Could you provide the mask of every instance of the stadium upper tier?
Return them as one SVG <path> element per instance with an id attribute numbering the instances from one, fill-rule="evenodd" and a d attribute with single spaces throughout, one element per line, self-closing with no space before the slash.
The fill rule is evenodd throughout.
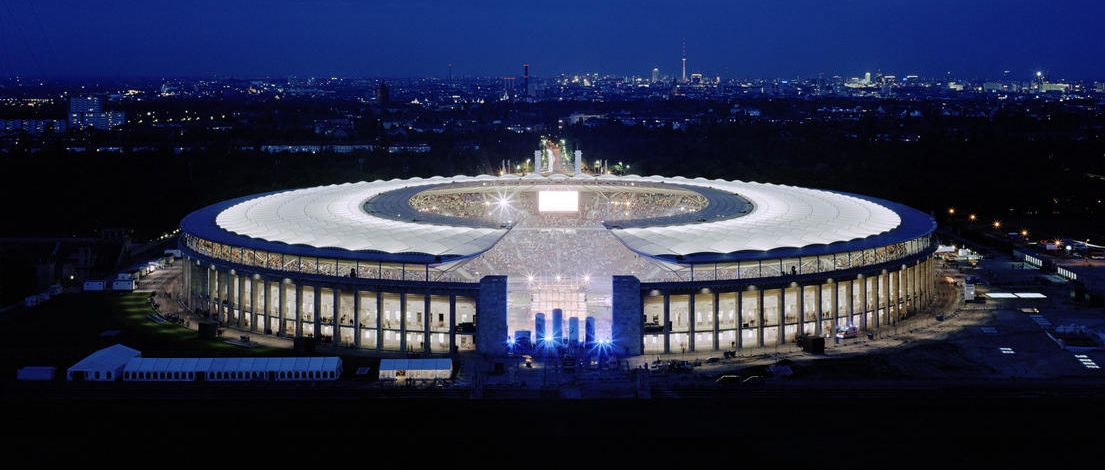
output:
<path id="1" fill-rule="evenodd" d="M 819 255 L 893 245 L 928 235 L 936 226 L 931 216 L 890 201 L 843 193 L 761 183 L 654 176 L 493 176 L 481 175 L 349 183 L 248 196 L 209 206 L 187 216 L 181 223 L 184 234 L 221 244 L 294 255 L 390 262 L 437 264 L 469 258 L 489 250 L 505 235 L 520 216 L 536 212 L 536 192 L 549 190 L 599 194 L 613 206 L 617 204 L 610 194 L 628 194 L 619 209 L 589 212 L 626 246 L 637 253 L 673 263 L 703 263 Z M 441 194 L 470 205 L 440 209 L 433 202 Z M 501 204 L 520 206 L 497 212 L 482 195 L 496 195 Z M 662 195 L 662 199 L 636 199 L 652 194 Z M 663 202 L 680 206 L 663 210 Z"/>

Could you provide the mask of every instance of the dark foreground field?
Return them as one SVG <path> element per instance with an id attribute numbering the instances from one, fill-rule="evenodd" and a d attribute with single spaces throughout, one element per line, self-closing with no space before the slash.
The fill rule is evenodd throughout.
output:
<path id="1" fill-rule="evenodd" d="M 181 397 L 48 400 L 31 396 L 9 397 L 3 402 L 5 455 L 42 464 L 49 461 L 85 460 L 89 456 L 123 453 L 130 462 L 203 461 L 251 465 L 263 461 L 326 465 L 357 461 L 369 467 L 390 461 L 451 466 L 527 466 L 543 462 L 594 468 L 600 461 L 646 460 L 651 466 L 670 461 L 674 468 L 758 467 L 762 465 L 837 467 L 911 468 L 922 462 L 953 468 L 975 465 L 1013 464 L 1015 469 L 1028 462 L 1043 461 L 1051 467 L 1094 459 L 1100 438 L 1100 424 L 1105 416 L 1105 398 L 1073 393 L 910 392 L 889 390 L 878 392 L 801 392 L 703 397 L 677 400 L 550 401 L 385 400 L 323 394 L 231 394 L 219 398 Z"/>

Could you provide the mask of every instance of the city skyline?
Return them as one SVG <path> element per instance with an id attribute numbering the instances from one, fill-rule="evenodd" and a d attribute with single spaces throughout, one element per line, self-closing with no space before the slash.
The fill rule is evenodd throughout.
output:
<path id="1" fill-rule="evenodd" d="M 10 5 L 4 10 L 0 75 L 29 77 L 218 76 L 344 76 L 419 77 L 516 76 L 525 62 L 536 76 L 588 73 L 647 76 L 654 66 L 667 76 L 681 77 L 681 48 L 686 40 L 687 73 L 729 77 L 782 77 L 859 74 L 881 70 L 930 76 L 998 77 L 1007 69 L 1014 78 L 1043 70 L 1058 78 L 1090 80 L 1105 77 L 1105 66 L 1096 57 L 1105 34 L 1092 21 L 1105 12 L 1105 4 L 1073 0 L 1045 8 L 1034 2 L 1014 2 L 994 11 L 985 2 L 930 2 L 923 5 L 857 1 L 831 4 L 803 1 L 780 4 L 703 2 L 681 10 L 663 2 L 607 3 L 587 8 L 523 6 L 492 2 L 463 6 L 433 2 L 406 4 L 321 1 L 180 5 L 163 2 L 99 5 L 41 2 Z"/>

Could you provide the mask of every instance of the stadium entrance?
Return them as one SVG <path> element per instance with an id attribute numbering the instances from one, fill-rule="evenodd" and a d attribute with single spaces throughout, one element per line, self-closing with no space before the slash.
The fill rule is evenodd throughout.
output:
<path id="1" fill-rule="evenodd" d="M 459 185 L 423 191 L 410 198 L 411 205 L 425 217 L 440 216 L 476 220 L 510 228 L 509 232 L 488 251 L 449 269 L 448 277 L 475 281 L 486 275 L 506 275 L 508 279 L 507 335 L 525 342 L 536 342 L 539 331 L 568 330 L 568 324 L 591 325 L 595 341 L 611 340 L 612 279 L 614 275 L 632 275 L 647 279 L 658 278 L 669 272 L 668 267 L 654 259 L 643 257 L 626 247 L 606 226 L 627 221 L 677 216 L 701 210 L 708 202 L 701 194 L 685 189 L 643 184 L 590 184 L 519 181 L 513 185 Z M 554 324 L 553 311 L 557 309 L 561 324 Z M 585 342 L 585 332 L 580 331 L 578 341 Z M 561 341 L 571 341 L 566 335 Z"/>

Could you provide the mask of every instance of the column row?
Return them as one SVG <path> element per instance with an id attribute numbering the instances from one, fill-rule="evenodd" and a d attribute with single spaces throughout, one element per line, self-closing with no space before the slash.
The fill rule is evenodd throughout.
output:
<path id="1" fill-rule="evenodd" d="M 928 304 L 933 286 L 931 261 L 926 260 L 901 267 L 897 270 L 843 280 L 830 279 L 820 284 L 806 285 L 791 284 L 787 287 L 762 289 L 752 286 L 744 290 L 724 292 L 701 290 L 693 294 L 651 292 L 643 297 L 644 349 L 645 353 L 674 353 L 770 346 L 794 341 L 799 334 L 818 336 L 831 336 L 840 328 L 854 327 L 860 332 L 893 325 Z"/>
<path id="2" fill-rule="evenodd" d="M 416 353 L 445 353 L 475 349 L 474 326 L 476 303 L 473 297 L 453 294 L 439 295 L 408 291 L 395 292 L 376 289 L 352 289 L 298 282 L 287 279 L 279 280 L 198 264 L 193 260 L 186 260 L 182 281 L 189 308 L 207 313 L 223 325 L 243 331 L 287 337 L 314 337 L 325 343 L 334 343 L 341 346 L 384 351 L 398 351 Z"/>

